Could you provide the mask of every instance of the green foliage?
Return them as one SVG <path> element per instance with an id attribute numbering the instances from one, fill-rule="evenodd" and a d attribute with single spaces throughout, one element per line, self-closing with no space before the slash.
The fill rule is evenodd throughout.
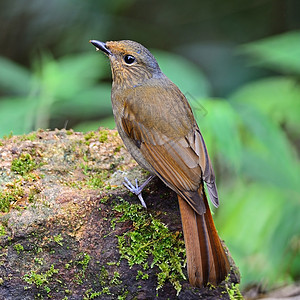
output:
<path id="1" fill-rule="evenodd" d="M 217 173 L 217 181 L 221 203 L 221 207 L 217 210 L 216 221 L 221 236 L 226 242 L 242 274 L 242 283 L 260 282 L 266 285 L 272 285 L 295 280 L 300 276 L 299 243 L 300 213 L 300 191 L 299 180 L 300 168 L 295 141 L 299 135 L 300 113 L 300 88 L 297 77 L 281 75 L 257 80 L 241 87 L 226 99 L 211 99 L 201 100 L 201 105 L 208 111 L 205 115 L 194 108 L 196 117 L 205 139 Z M 295 45 L 295 33 L 284 36 L 274 37 L 270 40 L 262 41 L 243 46 L 243 50 L 247 49 L 256 62 L 258 56 L 263 57 L 265 61 L 258 60 L 261 66 L 271 66 L 290 74 L 296 73 L 299 63 L 291 63 L 300 58 L 298 51 L 300 44 Z"/>
<path id="2" fill-rule="evenodd" d="M 251 62 L 255 65 L 262 66 L 277 70 L 289 74 L 294 73 L 300 75 L 300 45 L 299 41 L 300 37 L 300 31 L 292 31 L 276 36 L 271 37 L 258 41 L 253 42 L 240 47 L 240 51 L 248 55 L 252 56 Z"/>
<path id="3" fill-rule="evenodd" d="M 236 172 L 240 167 L 240 160 L 242 153 L 242 142 L 239 133 L 239 129 L 240 122 L 239 117 L 230 103 L 223 99 L 203 99 L 199 101 L 203 107 L 207 110 L 207 114 L 203 115 L 203 110 L 198 109 L 197 103 L 192 103 L 192 107 L 199 127 L 204 136 L 205 142 L 209 150 L 209 153 L 217 153 L 222 156 L 224 167 L 232 167 Z"/>
<path id="4" fill-rule="evenodd" d="M 243 86 L 234 93 L 230 98 L 236 105 L 242 105 L 254 108 L 275 122 L 274 124 L 283 125 L 287 128 L 288 132 L 296 138 L 300 133 L 299 119 L 300 111 L 300 85 L 296 78 L 280 76 L 275 77 L 271 77 L 252 82 Z"/>
<path id="5" fill-rule="evenodd" d="M 185 276 L 182 271 L 184 266 L 185 254 L 184 242 L 180 237 L 178 232 L 173 233 L 168 230 L 167 226 L 149 214 L 139 205 L 130 204 L 126 201 L 122 201 L 122 203 L 114 207 L 114 210 L 123 214 L 116 222 L 132 221 L 133 229 L 127 232 L 122 235 L 118 236 L 119 250 L 122 258 L 126 258 L 131 268 L 134 265 L 142 265 L 144 270 L 148 269 L 149 258 L 151 262 L 150 268 L 157 266 L 160 270 L 157 276 L 158 282 L 157 289 L 162 288 L 166 281 L 170 281 L 179 294 L 181 287 L 180 280 L 185 279 Z M 142 274 L 140 269 L 137 278 L 147 279 L 147 274 Z"/>
<path id="6" fill-rule="evenodd" d="M 260 281 L 271 284 L 298 278 L 300 271 L 300 267 L 296 252 L 298 248 L 291 245 L 292 241 L 299 240 L 300 215 L 299 198 L 299 175 L 300 171 L 298 159 L 294 148 L 283 129 L 280 127 L 279 118 L 272 118 L 273 110 L 268 111 L 261 108 L 260 102 L 256 105 L 245 97 L 237 97 L 245 94 L 237 92 L 231 97 L 230 102 L 218 100 L 203 102 L 208 111 L 207 116 L 198 119 L 210 152 L 214 162 L 219 161 L 220 167 L 220 176 L 217 176 L 221 205 L 217 212 L 217 225 L 241 271 L 243 278 L 243 284 Z M 282 121 L 289 118 L 289 110 L 285 108 L 286 115 L 280 119 Z M 294 268 L 292 275 L 289 271 L 289 266 L 298 264 L 298 268 Z M 254 87 L 250 93 L 255 94 Z M 290 112 L 292 116 L 295 111 Z M 298 100 L 295 96 L 294 101 Z"/>
<path id="7" fill-rule="evenodd" d="M 115 127 L 111 106 L 110 98 L 111 84 L 106 82 L 96 83 L 99 79 L 103 79 L 108 76 L 109 72 L 107 57 L 90 52 L 77 55 L 63 57 L 57 60 L 48 53 L 43 53 L 40 59 L 35 59 L 33 63 L 32 72 L 4 58 L 0 58 L 0 86 L 6 91 L 7 97 L 0 99 L 0 136 L 12 131 L 16 134 L 23 134 L 39 128 L 49 128 L 52 119 L 78 119 L 83 121 L 74 127 L 74 129 L 84 131 L 94 130 L 101 126 L 111 128 Z M 184 93 L 188 92 L 193 97 L 204 97 L 208 95 L 209 85 L 202 72 L 189 61 L 177 55 L 156 51 L 155 54 L 162 68 L 171 79 L 178 84 Z M 102 118 L 101 121 L 91 120 L 94 118 Z"/>
<path id="8" fill-rule="evenodd" d="M 29 71 L 25 68 L 16 64 L 13 62 L 3 57 L 0 57 L 0 85 L 1 89 L 5 90 L 15 95 L 25 95 L 30 93 L 31 87 L 33 83 L 32 77 Z"/>
<path id="9" fill-rule="evenodd" d="M 165 74 L 168 77 L 177 85 L 184 94 L 188 93 L 189 94 L 196 98 L 203 98 L 208 96 L 210 91 L 210 85 L 208 81 L 204 75 L 199 68 L 194 65 L 193 63 L 186 59 L 181 56 L 166 52 L 155 50 L 151 51 L 159 63 L 160 68 Z"/>
<path id="10" fill-rule="evenodd" d="M 33 61 L 32 72 L 4 58 L 0 58 L 0 86 L 4 89 L 6 96 L 0 100 L 0 136 L 7 134 L 12 131 L 16 134 L 22 134 L 27 133 L 33 129 L 44 128 L 49 128 L 52 119 L 86 118 L 112 115 L 110 100 L 110 84 L 106 83 L 96 84 L 98 80 L 104 77 L 109 71 L 108 65 L 105 57 L 90 52 L 87 54 L 81 54 L 63 57 L 57 60 L 45 52 L 40 58 Z"/>
<path id="11" fill-rule="evenodd" d="M 36 117 L 36 111 L 37 107 L 38 99 L 29 96 L 25 97 L 17 97 L 13 96 L 9 97 L 8 96 L 0 99 L 0 137 L 4 135 L 8 135 L 12 131 L 16 134 L 20 134 L 29 133 L 33 129 L 34 125 L 34 120 Z M 0 67 L 1 70 L 1 64 Z"/>

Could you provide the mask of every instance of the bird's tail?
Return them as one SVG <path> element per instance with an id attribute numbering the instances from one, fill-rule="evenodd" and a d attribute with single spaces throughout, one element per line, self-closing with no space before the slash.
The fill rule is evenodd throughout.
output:
<path id="1" fill-rule="evenodd" d="M 207 211 L 201 215 L 197 214 L 189 204 L 185 200 L 178 196 L 182 222 L 185 243 L 187 260 L 187 266 L 189 281 L 191 285 L 201 287 L 209 283 L 216 285 L 223 281 L 230 272 L 230 265 L 215 227 L 205 193 L 203 189 L 199 190 L 200 197 L 203 195 L 203 200 Z"/>

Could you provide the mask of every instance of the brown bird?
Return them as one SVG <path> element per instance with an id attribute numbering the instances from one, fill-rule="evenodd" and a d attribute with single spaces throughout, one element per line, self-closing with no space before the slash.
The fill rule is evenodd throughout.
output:
<path id="1" fill-rule="evenodd" d="M 216 285 L 223 281 L 230 271 L 230 265 L 214 224 L 204 189 L 203 181 L 205 181 L 211 201 L 215 206 L 219 204 L 214 172 L 207 151 L 204 141 L 187 100 L 178 87 L 163 74 L 155 58 L 147 49 L 137 42 L 127 40 L 103 42 L 93 40 L 89 41 L 98 49 L 102 50 L 110 59 L 113 81 L 111 98 L 114 117 L 118 131 L 126 147 L 136 161 L 153 175 L 157 176 L 169 187 L 177 193 L 179 203 L 186 249 L 188 276 L 191 285 L 201 287 L 209 283 Z M 126 185 L 142 199 L 141 191 L 145 184 L 140 187 L 134 186 L 127 180 Z M 150 177 L 146 183 L 150 181 Z"/>

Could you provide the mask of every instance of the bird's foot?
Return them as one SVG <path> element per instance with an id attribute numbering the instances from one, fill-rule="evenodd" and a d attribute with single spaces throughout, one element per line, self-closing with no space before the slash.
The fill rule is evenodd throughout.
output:
<path id="1" fill-rule="evenodd" d="M 129 181 L 127 177 L 124 178 L 124 180 L 123 185 L 131 192 L 138 196 L 139 199 L 143 207 L 147 208 L 145 201 L 143 200 L 142 193 L 143 188 L 149 183 L 154 176 L 151 175 L 141 186 L 138 186 L 138 181 L 139 180 L 135 179 L 135 186 Z"/>

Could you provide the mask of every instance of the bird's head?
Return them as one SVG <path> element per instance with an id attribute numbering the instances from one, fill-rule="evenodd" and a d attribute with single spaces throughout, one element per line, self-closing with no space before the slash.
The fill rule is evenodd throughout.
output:
<path id="1" fill-rule="evenodd" d="M 94 40 L 89 41 L 95 46 L 97 50 L 101 50 L 109 57 L 111 66 L 113 79 L 114 83 L 119 85 L 123 85 L 123 84 L 132 86 L 137 85 L 142 83 L 146 80 L 161 75 L 162 73 L 156 60 L 149 50 L 140 44 L 136 42 L 128 40 L 114 41 L 110 41 L 105 43 L 100 41 Z"/>

